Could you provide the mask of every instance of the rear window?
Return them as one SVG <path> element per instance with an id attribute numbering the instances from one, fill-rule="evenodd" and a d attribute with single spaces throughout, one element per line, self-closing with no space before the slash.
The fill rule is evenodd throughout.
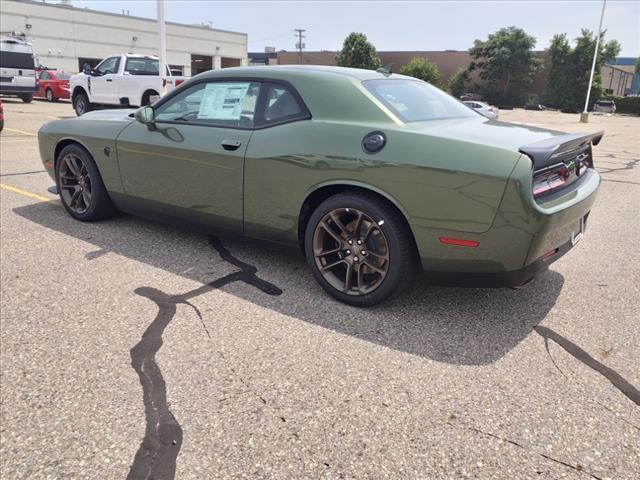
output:
<path id="1" fill-rule="evenodd" d="M 465 117 L 473 117 L 478 115 L 462 103 L 433 86 L 425 82 L 407 79 L 383 79 L 363 81 L 363 85 L 377 98 L 382 102 L 402 120 L 406 122 L 412 122 Z"/>
<path id="2" fill-rule="evenodd" d="M 597 102 L 598 105 L 605 106 L 613 106 L 614 104 L 614 102 L 612 101 L 605 101 L 601 100 Z"/>
<path id="3" fill-rule="evenodd" d="M 65 72 L 57 72 L 56 75 L 59 80 L 69 80 L 71 76 L 69 73 Z"/>
<path id="4" fill-rule="evenodd" d="M 35 70 L 35 62 L 33 54 L 19 52 L 5 51 L 0 51 L 0 67 L 7 68 L 31 70 Z"/>
<path id="5" fill-rule="evenodd" d="M 159 75 L 159 60 L 151 58 L 128 58 L 125 65 L 125 71 L 133 75 Z"/>

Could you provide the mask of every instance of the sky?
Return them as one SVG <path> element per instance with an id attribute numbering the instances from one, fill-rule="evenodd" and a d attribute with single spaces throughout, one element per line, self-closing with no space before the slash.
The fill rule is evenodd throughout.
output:
<path id="1" fill-rule="evenodd" d="M 209 23 L 214 28 L 248 33 L 249 51 L 263 51 L 265 46 L 272 46 L 279 50 L 295 50 L 294 28 L 306 28 L 306 51 L 339 50 L 346 35 L 353 31 L 364 33 L 378 50 L 465 50 L 471 47 L 475 39 L 483 39 L 500 28 L 513 25 L 522 28 L 537 39 L 536 50 L 547 48 L 553 35 L 557 33 L 567 33 L 570 39 L 577 37 L 582 28 L 597 30 L 603 1 L 531 1 L 523 0 L 501 1 L 348 1 L 253 1 L 165 0 L 165 20 L 188 24 Z M 622 45 L 621 56 L 640 56 L 640 0 L 608 0 L 606 7 L 603 28 L 607 30 L 606 39 L 617 39 Z M 156 0 L 72 0 L 73 6 L 120 13 L 125 9 L 132 15 L 151 18 L 156 18 Z M 46 0 L 54 4 L 59 0 Z"/>

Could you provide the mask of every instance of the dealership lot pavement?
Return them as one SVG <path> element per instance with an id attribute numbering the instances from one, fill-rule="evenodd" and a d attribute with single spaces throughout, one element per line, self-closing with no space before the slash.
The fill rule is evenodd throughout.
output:
<path id="1" fill-rule="evenodd" d="M 569 131 L 607 130 L 594 158 L 604 180 L 586 234 L 577 247 L 535 280 L 519 290 L 436 288 L 421 282 L 412 291 L 375 309 L 357 309 L 332 301 L 313 280 L 302 258 L 247 242 L 211 238 L 127 216 L 89 225 L 73 221 L 47 189 L 52 185 L 39 160 L 35 133 L 45 121 L 73 115 L 70 103 L 23 102 L 5 98 L 5 128 L 0 139 L 1 381 L 0 471 L 3 478 L 140 478 L 152 471 L 159 478 L 181 478 L 598 478 L 627 479 L 640 478 L 640 248 L 640 118 L 592 116 L 590 124 L 579 124 L 578 116 L 551 112 L 503 111 L 501 119 Z"/>

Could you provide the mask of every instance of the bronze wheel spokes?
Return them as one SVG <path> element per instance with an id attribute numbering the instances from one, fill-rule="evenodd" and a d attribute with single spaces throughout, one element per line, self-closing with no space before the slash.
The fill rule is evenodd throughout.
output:
<path id="1" fill-rule="evenodd" d="M 313 238 L 313 249 L 316 265 L 326 281 L 339 291 L 351 295 L 364 295 L 378 288 L 386 276 L 389 265 L 389 247 L 386 239 L 377 222 L 360 210 L 349 208 L 334 209 L 324 216 L 316 227 Z"/>
<path id="2" fill-rule="evenodd" d="M 66 205 L 76 214 L 82 214 L 86 212 L 91 204 L 91 191 L 92 187 L 91 180 L 87 167 L 81 158 L 73 154 L 68 154 L 60 160 L 59 174 L 60 194 Z"/>

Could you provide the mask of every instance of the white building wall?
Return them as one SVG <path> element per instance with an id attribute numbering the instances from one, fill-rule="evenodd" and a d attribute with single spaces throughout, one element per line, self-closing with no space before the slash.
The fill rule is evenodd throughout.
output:
<path id="1" fill-rule="evenodd" d="M 52 4 L 19 0 L 0 0 L 0 33 L 17 32 L 24 33 L 27 41 L 32 44 L 41 64 L 51 67 L 74 72 L 79 70 L 78 58 L 102 58 L 115 53 L 128 53 L 159 54 L 158 24 L 153 20 Z M 214 57 L 213 65 L 220 65 L 219 57 L 239 59 L 241 64 L 247 64 L 247 34 L 167 22 L 167 64 L 183 66 L 185 75 L 190 75 L 191 54 L 205 55 Z"/>

